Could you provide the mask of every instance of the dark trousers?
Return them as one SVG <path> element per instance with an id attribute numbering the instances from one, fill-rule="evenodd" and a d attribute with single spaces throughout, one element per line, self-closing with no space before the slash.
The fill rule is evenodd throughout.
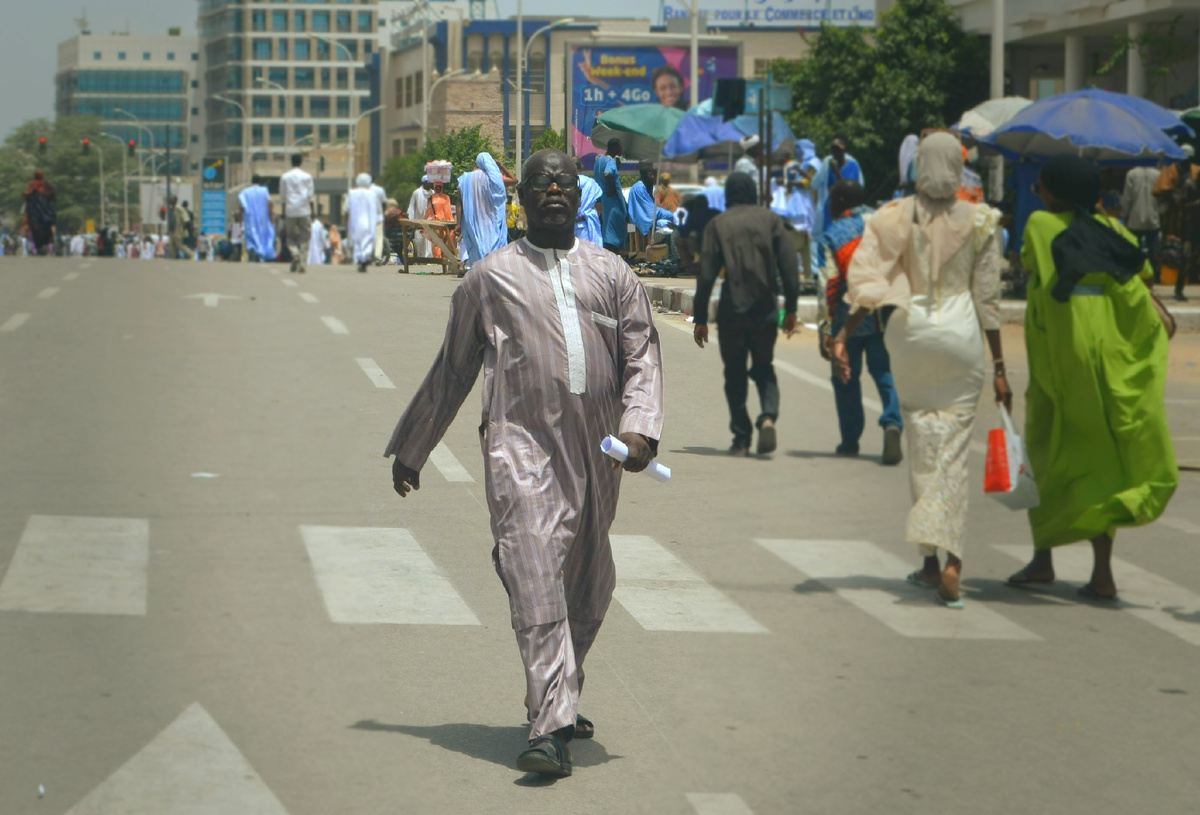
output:
<path id="1" fill-rule="evenodd" d="M 875 381 L 883 408 L 879 423 L 882 428 L 892 425 L 902 429 L 903 422 L 897 394 L 890 368 L 890 361 L 882 333 L 873 333 L 865 336 L 859 335 L 848 337 L 847 348 L 851 370 L 851 380 L 845 384 L 834 374 L 832 381 L 841 435 L 841 443 L 838 449 L 844 452 L 858 452 L 860 439 L 865 427 L 861 378 L 864 355 L 868 372 Z"/>
<path id="2" fill-rule="evenodd" d="M 1131 230 L 1132 234 L 1136 236 L 1143 251 L 1147 258 L 1151 262 L 1154 272 L 1154 278 L 1155 282 L 1160 282 L 1160 267 L 1158 259 L 1159 251 L 1159 230 L 1153 230 L 1145 231 L 1137 230 Z"/>
<path id="3" fill-rule="evenodd" d="M 767 317 L 739 317 L 718 321 L 718 343 L 724 365 L 725 393 L 731 415 L 730 429 L 734 436 L 734 445 L 744 447 L 749 446 L 754 427 L 760 427 L 764 419 L 776 420 L 778 416 L 780 395 L 773 364 L 773 354 L 778 332 L 778 314 L 772 311 Z M 752 425 L 747 409 L 748 379 L 753 379 L 758 389 L 761 411 L 757 422 Z M 751 365 L 747 371 L 748 359 Z"/>

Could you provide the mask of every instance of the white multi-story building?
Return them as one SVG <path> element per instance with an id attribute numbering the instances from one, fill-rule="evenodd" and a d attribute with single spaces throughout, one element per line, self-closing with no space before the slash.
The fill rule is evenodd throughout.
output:
<path id="1" fill-rule="evenodd" d="M 1200 0 L 966 0 L 949 0 L 960 13 L 966 30 L 991 36 L 996 1 L 1003 5 L 1007 84 L 1011 93 L 1035 99 L 1092 85 L 1149 98 L 1174 110 L 1197 106 L 1200 77 Z M 1121 56 L 1121 42 L 1139 44 Z"/>
<path id="2" fill-rule="evenodd" d="M 188 175 L 198 167 L 202 150 L 199 76 L 201 57 L 198 38 L 182 36 L 177 28 L 164 35 L 107 34 L 82 33 L 59 44 L 56 80 L 56 115 L 100 115 L 103 133 L 137 142 L 148 174 L 163 174 L 166 169 L 166 147 L 171 146 L 171 175 Z"/>
<path id="3" fill-rule="evenodd" d="M 251 172 L 274 177 L 287 169 L 289 154 L 302 151 L 311 157 L 309 170 L 343 180 L 352 169 L 346 165 L 354 126 L 369 105 L 370 76 L 365 64 L 378 49 L 380 21 L 377 0 L 273 0 L 200 0 L 199 30 L 205 65 L 202 83 L 207 105 L 205 137 L 206 154 L 228 156 L 231 184 L 245 183 Z"/>

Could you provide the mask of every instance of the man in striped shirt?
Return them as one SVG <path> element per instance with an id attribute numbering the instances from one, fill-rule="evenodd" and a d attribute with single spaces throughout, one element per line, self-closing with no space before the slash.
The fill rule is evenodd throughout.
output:
<path id="1" fill-rule="evenodd" d="M 637 473 L 649 465 L 663 426 L 663 379 L 661 355 L 650 302 L 638 278 L 620 257 L 574 235 L 580 195 L 578 172 L 565 153 L 547 149 L 527 161 L 519 192 L 530 228 L 524 238 L 487 254 L 468 271 L 453 296 L 445 340 L 432 368 L 397 425 L 385 455 L 394 455 L 393 482 L 402 498 L 421 485 L 419 473 L 484 369 L 483 412 L 479 432 L 485 460 L 486 489 L 495 545 L 491 557 L 510 600 L 511 617 L 526 674 L 530 745 L 518 758 L 518 769 L 553 776 L 571 775 L 570 739 L 592 737 L 594 725 L 576 712 L 585 658 L 605 617 L 616 582 L 608 531 L 615 515 L 621 472 L 599 451 L 602 438 L 614 432 L 631 450 L 623 469 Z"/>

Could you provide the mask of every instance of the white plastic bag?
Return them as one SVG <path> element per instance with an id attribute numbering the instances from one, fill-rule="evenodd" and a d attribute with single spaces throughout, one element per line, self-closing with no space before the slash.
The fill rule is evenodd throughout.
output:
<path id="1" fill-rule="evenodd" d="M 1040 497 L 1035 478 L 1022 439 L 1017 432 L 1008 411 L 1001 405 L 999 409 L 1001 426 L 990 431 L 988 439 L 984 486 L 985 493 L 1012 510 L 1026 510 L 1040 506 Z"/>

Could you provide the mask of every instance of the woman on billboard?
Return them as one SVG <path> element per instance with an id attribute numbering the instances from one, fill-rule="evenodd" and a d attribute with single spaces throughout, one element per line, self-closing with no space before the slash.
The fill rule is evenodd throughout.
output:
<path id="1" fill-rule="evenodd" d="M 658 102 L 669 107 L 673 107 L 683 110 L 687 110 L 688 106 L 684 97 L 685 81 L 683 74 L 672 65 L 662 65 L 652 71 L 652 87 Z"/>

